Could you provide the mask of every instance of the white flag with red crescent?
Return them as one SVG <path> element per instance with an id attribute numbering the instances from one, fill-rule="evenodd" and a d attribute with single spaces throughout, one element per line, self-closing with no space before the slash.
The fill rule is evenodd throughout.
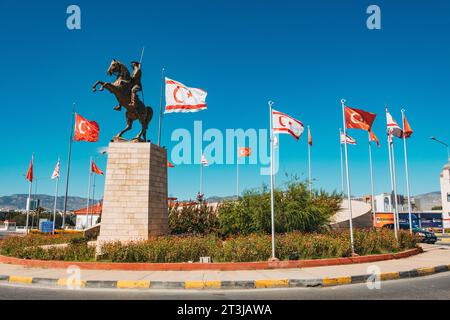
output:
<path id="1" fill-rule="evenodd" d="M 60 161 L 59 159 L 52 174 L 51 179 L 59 178 L 60 176 Z"/>
<path id="2" fill-rule="evenodd" d="M 341 132 L 340 137 L 340 143 L 343 144 L 347 143 L 348 144 L 353 145 L 357 145 L 356 140 L 348 135 L 344 134 L 344 132 Z"/>
<path id="3" fill-rule="evenodd" d="M 387 129 L 389 137 L 393 136 L 392 135 L 397 137 L 399 138 L 403 138 L 403 131 L 388 111 L 387 106 L 386 109 L 386 113 L 387 125 Z"/>
<path id="4" fill-rule="evenodd" d="M 166 104 L 165 113 L 184 112 L 195 112 L 207 109 L 206 100 L 207 92 L 201 89 L 188 87 L 181 83 L 177 81 L 165 77 L 166 88 L 165 92 L 166 98 Z"/>
<path id="5" fill-rule="evenodd" d="M 293 118 L 285 114 L 278 111 L 272 109 L 272 117 L 273 129 L 274 133 L 278 133 L 291 134 L 297 141 L 302 134 L 304 130 L 304 125 L 300 121 Z"/>

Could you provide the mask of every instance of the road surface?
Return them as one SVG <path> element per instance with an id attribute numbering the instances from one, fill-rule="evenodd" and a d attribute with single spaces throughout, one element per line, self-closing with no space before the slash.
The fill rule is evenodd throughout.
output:
<path id="1" fill-rule="evenodd" d="M 365 284 L 356 284 L 325 288 L 301 288 L 279 289 L 235 290 L 218 290 L 214 291 L 188 290 L 152 290 L 146 291 L 114 289 L 110 290 L 98 289 L 91 289 L 71 290 L 55 288 L 16 285 L 5 283 L 0 283 L 0 299 L 19 299 L 23 300 L 32 299 L 90 300 L 101 299 L 111 299 L 156 300 L 160 299 L 183 300 L 191 299 L 214 300 L 234 300 L 238 299 L 255 300 L 285 300 L 330 299 L 359 300 L 380 299 L 406 299 L 410 300 L 419 299 L 430 299 L 434 300 L 443 299 L 450 300 L 450 271 L 430 276 L 381 282 L 381 288 L 369 290 Z"/>

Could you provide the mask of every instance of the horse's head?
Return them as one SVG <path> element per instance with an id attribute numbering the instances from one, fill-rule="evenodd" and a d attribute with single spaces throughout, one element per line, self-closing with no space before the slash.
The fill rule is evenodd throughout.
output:
<path id="1" fill-rule="evenodd" d="M 115 73 L 116 73 L 120 74 L 121 70 L 121 66 L 122 64 L 118 61 L 114 59 L 113 59 L 107 71 L 107 74 L 110 76 Z"/>

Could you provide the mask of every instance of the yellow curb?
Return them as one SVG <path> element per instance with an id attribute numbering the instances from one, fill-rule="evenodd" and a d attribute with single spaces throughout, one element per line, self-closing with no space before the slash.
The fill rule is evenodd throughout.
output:
<path id="1" fill-rule="evenodd" d="M 438 238 L 438 242 L 450 242 L 450 238 Z"/>
<path id="2" fill-rule="evenodd" d="M 31 284 L 33 278 L 31 277 L 13 276 L 10 276 L 9 278 L 9 282 L 14 283 L 20 283 Z"/>
<path id="3" fill-rule="evenodd" d="M 69 279 L 61 278 L 62 279 L 58 279 L 57 284 L 58 286 L 75 287 L 85 287 L 86 281 L 84 280 Z"/>
<path id="4" fill-rule="evenodd" d="M 221 281 L 185 281 L 185 289 L 220 289 L 221 287 Z"/>
<path id="5" fill-rule="evenodd" d="M 380 280 L 382 281 L 386 280 L 390 280 L 399 279 L 400 277 L 400 276 L 399 272 L 388 272 L 386 273 L 381 273 L 380 276 Z"/>
<path id="6" fill-rule="evenodd" d="M 133 288 L 146 289 L 150 287 L 150 281 L 146 280 L 128 281 L 130 280 L 120 280 L 122 281 L 117 281 L 117 288 L 122 289 L 129 288 Z"/>
<path id="7" fill-rule="evenodd" d="M 265 288 L 284 287 L 288 287 L 289 285 L 289 281 L 286 279 L 281 279 L 277 280 L 255 280 L 255 287 L 258 288 Z"/>
<path id="8" fill-rule="evenodd" d="M 425 268 L 418 268 L 417 271 L 419 275 L 427 275 L 434 274 L 435 272 L 435 271 L 434 267 L 427 267 Z"/>
<path id="9" fill-rule="evenodd" d="M 344 284 L 350 284 L 351 282 L 351 277 L 348 276 L 349 277 L 326 278 L 325 277 L 322 281 L 322 284 L 325 286 L 330 286 Z"/>

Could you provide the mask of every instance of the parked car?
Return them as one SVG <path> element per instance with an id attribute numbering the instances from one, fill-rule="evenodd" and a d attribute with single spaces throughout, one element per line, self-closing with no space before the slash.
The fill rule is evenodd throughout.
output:
<path id="1" fill-rule="evenodd" d="M 437 242 L 437 237 L 434 233 L 423 228 L 413 227 L 412 230 L 414 234 L 418 236 L 421 240 L 422 243 L 426 243 L 433 244 Z M 401 229 L 405 230 L 409 230 L 409 225 L 407 224 L 399 224 L 400 228 Z M 388 224 L 383 226 L 383 228 L 392 229 L 390 230 L 394 229 L 394 224 Z"/>

